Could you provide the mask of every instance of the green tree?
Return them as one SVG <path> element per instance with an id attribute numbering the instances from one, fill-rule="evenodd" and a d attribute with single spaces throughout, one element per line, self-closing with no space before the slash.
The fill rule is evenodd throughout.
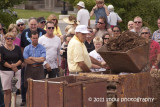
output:
<path id="1" fill-rule="evenodd" d="M 14 23 L 16 23 L 14 22 L 18 19 L 17 18 L 14 14 L 13 16 L 13 6 L 16 5 L 23 3 L 25 0 L 0 0 L 0 23 L 3 23 L 6 27 L 7 29 L 9 25 L 9 24 Z M 5 10 L 8 9 L 7 11 Z"/>
<path id="2" fill-rule="evenodd" d="M 160 8 L 159 10 L 160 5 L 160 1 L 158 0 L 120 0 L 122 1 L 116 0 L 105 0 L 105 3 L 110 4 L 112 4 L 115 8 L 115 12 L 117 12 L 119 14 L 123 21 L 124 22 L 120 24 L 120 25 L 123 30 L 126 30 L 127 28 L 127 24 L 129 20 L 133 20 L 135 16 L 139 16 L 142 17 L 143 21 L 143 26 L 147 26 L 148 27 L 153 31 L 157 29 L 157 25 L 156 23 L 158 18 L 160 14 Z"/>

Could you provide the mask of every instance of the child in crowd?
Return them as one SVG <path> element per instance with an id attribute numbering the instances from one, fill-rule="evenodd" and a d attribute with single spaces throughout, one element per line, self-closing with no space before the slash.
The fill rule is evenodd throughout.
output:
<path id="1" fill-rule="evenodd" d="M 99 16 L 100 17 L 105 17 L 107 21 L 107 16 L 109 16 L 109 14 L 108 7 L 104 4 L 104 0 L 96 0 L 96 5 L 93 7 L 91 13 L 90 11 L 90 16 L 93 16 L 94 13 L 96 17 L 96 23 L 98 23 Z"/>
<path id="2" fill-rule="evenodd" d="M 97 51 L 102 47 L 103 43 L 103 41 L 101 37 L 96 37 L 93 39 L 94 47 L 95 45 L 95 50 L 94 50 L 89 53 L 90 56 L 94 58 L 100 62 L 104 62 L 105 63 L 104 59 L 103 59 Z M 101 68 L 101 67 L 95 64 L 92 64 L 92 68 L 91 71 L 94 72 L 98 72 L 103 74 L 104 70 L 105 71 L 107 70 L 105 68 Z"/>

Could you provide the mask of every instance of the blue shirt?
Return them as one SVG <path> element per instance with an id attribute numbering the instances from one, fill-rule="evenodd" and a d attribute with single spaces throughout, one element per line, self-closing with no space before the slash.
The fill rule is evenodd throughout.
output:
<path id="1" fill-rule="evenodd" d="M 159 30 L 157 30 L 153 33 L 152 40 L 154 40 L 160 44 L 160 34 Z"/>
<path id="2" fill-rule="evenodd" d="M 107 16 L 105 10 L 105 8 L 103 7 L 101 8 L 97 8 L 99 9 L 94 10 L 94 13 L 96 17 L 96 24 L 98 21 L 99 17 L 105 17 L 107 22 Z"/>
<path id="3" fill-rule="evenodd" d="M 35 47 L 31 44 L 27 46 L 24 48 L 23 56 L 25 60 L 26 59 L 30 57 L 42 57 L 46 58 L 46 50 L 43 46 L 39 44 Z"/>

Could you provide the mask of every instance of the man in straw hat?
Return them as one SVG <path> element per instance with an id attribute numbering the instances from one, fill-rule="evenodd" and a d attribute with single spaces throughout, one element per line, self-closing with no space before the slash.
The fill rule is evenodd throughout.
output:
<path id="1" fill-rule="evenodd" d="M 75 35 L 70 41 L 68 45 L 67 56 L 68 65 L 70 73 L 70 75 L 76 75 L 81 72 L 91 72 L 89 68 L 92 66 L 92 62 L 94 64 L 100 65 L 98 66 L 105 67 L 106 65 L 106 63 L 102 63 L 98 61 L 92 57 L 90 57 L 88 53 L 85 44 L 84 46 L 84 42 L 86 39 L 87 34 L 90 33 L 88 30 L 86 25 L 78 25 L 75 30 Z"/>
<path id="2" fill-rule="evenodd" d="M 79 3 L 77 5 L 78 12 L 77 15 L 77 21 L 81 24 L 79 25 L 83 25 L 90 26 L 90 17 L 89 13 L 87 9 L 85 9 L 85 5 L 83 1 L 79 1 Z"/>

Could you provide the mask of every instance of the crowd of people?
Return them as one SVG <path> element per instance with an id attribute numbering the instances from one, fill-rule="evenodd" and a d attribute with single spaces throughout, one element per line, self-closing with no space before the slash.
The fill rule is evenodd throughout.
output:
<path id="1" fill-rule="evenodd" d="M 21 90 L 21 95 L 22 101 L 21 106 L 27 105 L 26 104 L 27 80 L 29 78 L 38 80 L 46 78 L 55 78 L 60 76 L 75 75 L 79 74 L 81 72 L 91 72 L 103 74 L 107 72 L 110 68 L 101 56 L 97 51 L 104 45 L 108 43 L 109 39 L 115 36 L 120 36 L 122 32 L 120 26 L 117 24 L 123 21 L 118 14 L 114 10 L 113 4 L 108 6 L 108 7 L 104 4 L 104 0 L 96 0 L 96 4 L 93 8 L 90 13 L 85 7 L 84 2 L 80 1 L 77 5 L 78 10 L 77 17 L 72 15 L 62 20 L 68 24 L 65 28 L 65 34 L 62 34 L 59 26 L 58 25 L 58 18 L 53 14 L 49 15 L 47 19 L 40 17 L 36 18 L 32 17 L 28 20 L 28 28 L 26 28 L 26 22 L 22 19 L 18 19 L 15 24 L 10 24 L 7 33 L 3 24 L 0 24 L 0 56 L 1 54 L 0 61 L 0 107 L 3 107 L 5 103 L 5 107 L 10 107 L 11 101 L 11 79 L 15 76 L 18 80 L 17 84 L 16 82 L 16 87 Z M 153 66 L 156 66 L 159 57 L 160 49 L 159 42 L 160 44 L 160 18 L 158 18 L 157 23 L 159 29 L 152 34 L 148 27 L 142 27 L 143 23 L 142 18 L 137 15 L 132 21 L 128 21 L 128 31 L 135 32 L 140 36 L 149 40 L 151 40 L 150 49 L 150 60 Z M 94 15 L 96 16 L 95 28 L 90 27 L 90 17 Z M 4 94 L 4 100 L 3 97 L 3 92 Z"/>

